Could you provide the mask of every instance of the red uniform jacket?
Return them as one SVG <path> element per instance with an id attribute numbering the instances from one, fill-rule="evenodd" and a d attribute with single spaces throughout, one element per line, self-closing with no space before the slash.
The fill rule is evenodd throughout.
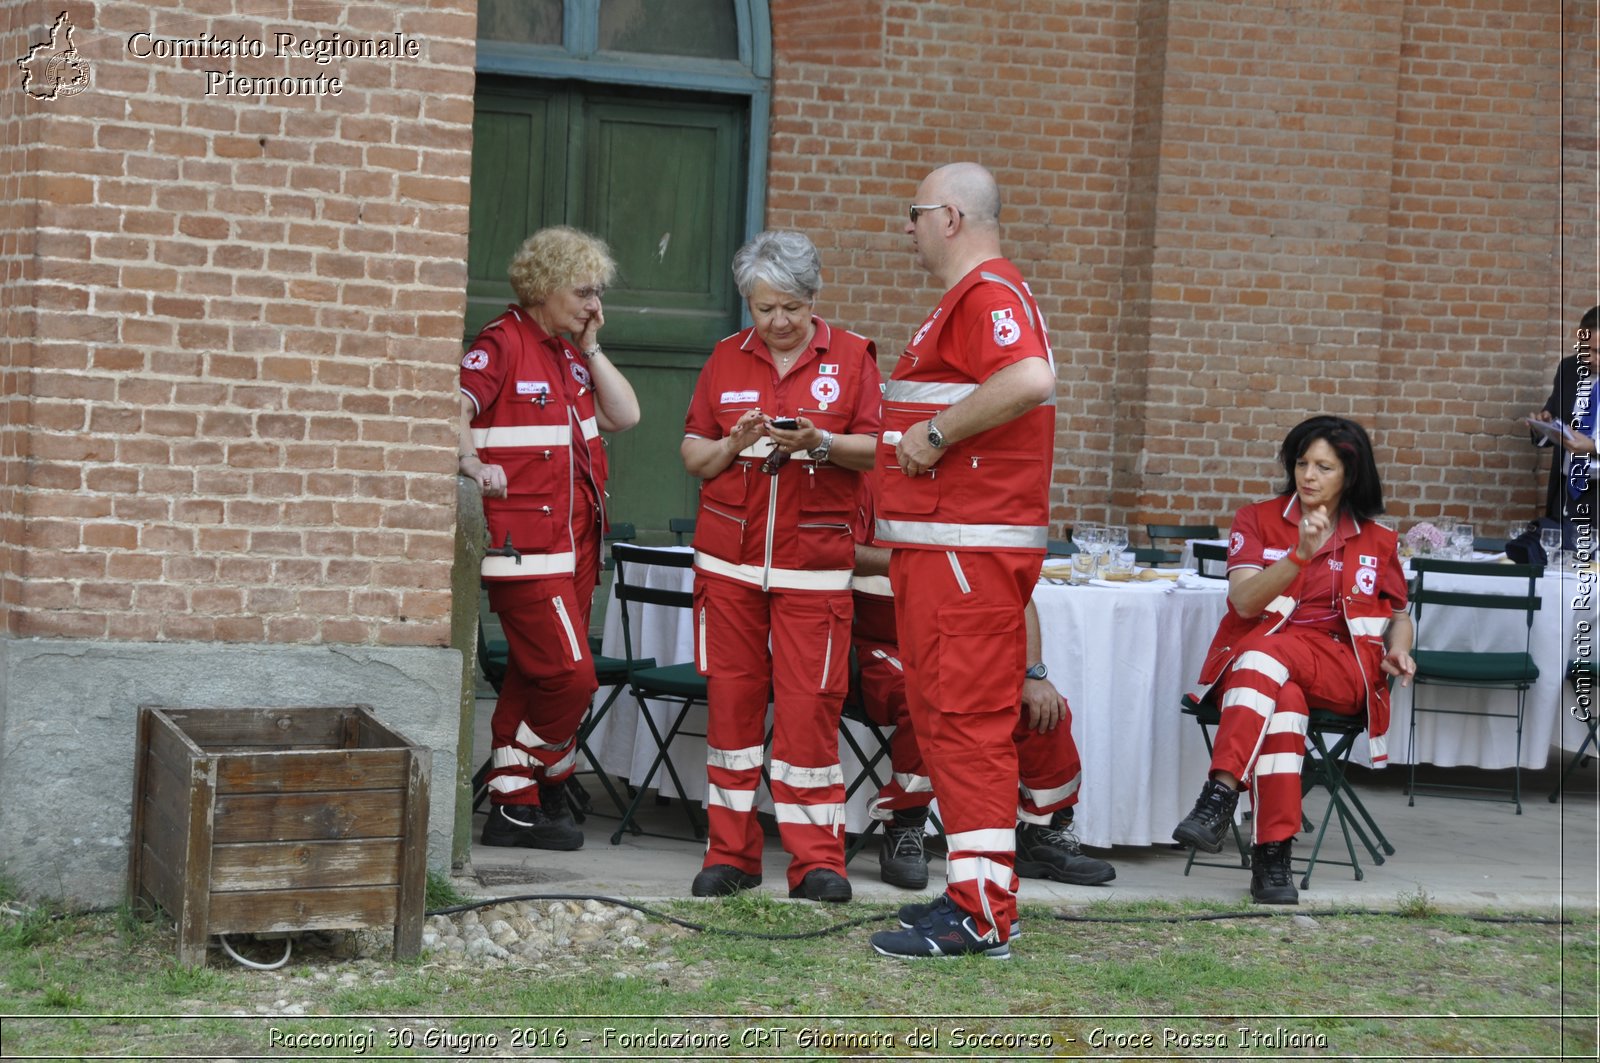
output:
<path id="1" fill-rule="evenodd" d="M 873 477 L 878 509 L 877 544 L 896 547 L 1044 552 L 1049 520 L 1048 492 L 1054 445 L 1054 399 L 1007 423 L 951 445 L 948 452 L 928 473 L 908 478 L 898 465 L 894 449 L 904 430 L 960 401 L 996 372 L 1029 357 L 1044 357 L 1054 367 L 1042 314 L 1016 267 L 1002 258 L 983 262 L 947 292 L 900 358 L 884 391 L 884 420 Z"/>
<path id="2" fill-rule="evenodd" d="M 508 481 L 508 497 L 483 499 L 492 547 L 501 547 L 508 537 L 521 558 L 485 556 L 481 572 L 485 579 L 525 579 L 574 573 L 576 555 L 571 533 L 574 499 L 586 497 L 573 483 L 581 478 L 602 508 L 607 472 L 606 456 L 595 417 L 594 391 L 587 361 L 573 343 L 548 335 L 523 309 L 514 306 L 484 327 L 462 360 L 460 389 L 472 399 L 478 412 L 471 422 L 473 441 L 481 461 L 502 466 Z"/>
<path id="3" fill-rule="evenodd" d="M 770 438 L 762 437 L 717 475 L 702 483 L 694 542 L 697 571 L 770 589 L 846 590 L 849 586 L 855 550 L 851 530 L 861 474 L 798 452 L 773 475 L 762 471 L 763 461 L 772 448 Z M 685 421 L 688 437 L 722 439 L 745 412 L 755 407 L 773 416 L 803 416 L 835 434 L 875 434 L 879 429 L 881 384 L 872 343 L 816 318 L 813 343 L 781 381 L 753 327 L 719 341 L 702 371 Z"/>

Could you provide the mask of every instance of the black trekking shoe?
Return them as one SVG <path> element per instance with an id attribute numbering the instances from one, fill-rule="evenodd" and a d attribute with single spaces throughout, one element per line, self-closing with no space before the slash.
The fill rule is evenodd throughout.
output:
<path id="1" fill-rule="evenodd" d="M 807 872 L 802 879 L 800 885 L 790 890 L 789 895 L 792 898 L 834 903 L 843 903 L 851 900 L 853 893 L 850 883 L 844 876 L 830 869 L 817 868 Z"/>
<path id="2" fill-rule="evenodd" d="M 1250 891 L 1252 900 L 1259 904 L 1298 905 L 1298 892 L 1294 884 L 1290 861 L 1293 839 L 1253 845 L 1251 851 L 1251 867 L 1252 871 Z"/>
<path id="3" fill-rule="evenodd" d="M 576 818 L 572 807 L 568 799 L 567 784 L 563 782 L 558 784 L 540 784 L 538 788 L 540 797 L 540 804 L 546 815 L 551 821 L 576 829 Z"/>
<path id="4" fill-rule="evenodd" d="M 1239 793 L 1214 780 L 1207 780 L 1192 811 L 1172 832 L 1173 839 L 1209 853 L 1220 853 L 1224 840 L 1232 824 Z"/>
<path id="5" fill-rule="evenodd" d="M 691 887 L 692 895 L 698 897 L 727 896 L 759 886 L 762 881 L 762 876 L 748 874 L 730 865 L 718 864 L 703 868 L 696 876 Z"/>
<path id="6" fill-rule="evenodd" d="M 1083 854 L 1069 818 L 1058 811 L 1050 824 L 1018 823 L 1016 831 L 1016 872 L 1020 877 L 1043 878 L 1076 885 L 1100 885 L 1113 880 L 1116 875 L 1114 867 L 1106 861 Z"/>
<path id="7" fill-rule="evenodd" d="M 563 851 L 579 850 L 584 844 L 584 836 L 572 822 L 570 816 L 564 821 L 551 818 L 540 805 L 510 805 L 492 804 L 481 834 L 481 843 L 486 846 L 511 847 L 524 847 Z"/>
<path id="8" fill-rule="evenodd" d="M 924 808 L 894 811 L 892 819 L 884 824 L 884 834 L 880 850 L 880 878 L 886 883 L 910 890 L 925 890 L 929 877 L 928 859 L 923 845 L 928 811 Z"/>

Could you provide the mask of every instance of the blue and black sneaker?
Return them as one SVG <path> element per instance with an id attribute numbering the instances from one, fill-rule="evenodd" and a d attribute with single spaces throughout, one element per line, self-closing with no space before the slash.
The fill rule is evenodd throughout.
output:
<path id="1" fill-rule="evenodd" d="M 930 906 L 926 914 L 907 929 L 879 932 L 871 936 L 871 944 L 878 954 L 904 959 L 941 958 L 974 954 L 993 959 L 1010 959 L 1009 943 L 999 941 L 996 931 L 982 937 L 976 933 L 972 918 L 956 907 L 947 895 L 943 895 Z"/>

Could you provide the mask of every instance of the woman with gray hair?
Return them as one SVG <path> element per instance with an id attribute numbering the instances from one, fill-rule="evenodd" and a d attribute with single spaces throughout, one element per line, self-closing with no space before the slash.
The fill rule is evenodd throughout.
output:
<path id="1" fill-rule="evenodd" d="M 862 474 L 872 468 L 880 415 L 880 379 L 873 345 L 863 337 L 831 326 L 812 312 L 821 284 L 820 257 L 809 239 L 800 233 L 768 231 L 757 235 L 736 254 L 732 272 L 755 324 L 719 342 L 703 368 L 687 416 L 681 451 L 687 470 L 702 481 L 695 539 L 697 666 L 708 678 L 708 851 L 691 890 L 697 897 L 730 894 L 761 884 L 763 833 L 753 807 L 763 761 L 768 693 L 774 701 L 770 790 L 783 846 L 792 855 L 787 875 L 791 897 L 843 903 L 852 897 L 844 872 L 844 784 L 838 760 L 838 725 L 848 678 L 854 548 L 852 529 Z"/>

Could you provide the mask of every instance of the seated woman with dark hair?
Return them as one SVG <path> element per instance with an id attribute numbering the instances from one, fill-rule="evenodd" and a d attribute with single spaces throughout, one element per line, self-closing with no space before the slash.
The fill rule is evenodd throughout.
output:
<path id="1" fill-rule="evenodd" d="M 1300 423 L 1286 436 L 1280 455 L 1288 480 L 1280 495 L 1239 509 L 1229 535 L 1229 608 L 1212 643 L 1200 679 L 1214 686 L 1222 710 L 1209 777 L 1192 812 L 1173 831 L 1174 840 L 1213 853 L 1221 850 L 1241 789 L 1250 787 L 1254 806 L 1251 897 L 1260 904 L 1296 904 L 1299 898 L 1290 873 L 1291 841 L 1301 826 L 1301 767 L 1310 708 L 1366 717 L 1372 761 L 1380 767 L 1386 760 L 1390 675 L 1408 683 L 1415 670 L 1406 583 L 1396 551 L 1396 533 L 1371 519 L 1383 511 L 1382 491 L 1368 435 L 1360 425 L 1340 417 L 1318 416 Z"/>

